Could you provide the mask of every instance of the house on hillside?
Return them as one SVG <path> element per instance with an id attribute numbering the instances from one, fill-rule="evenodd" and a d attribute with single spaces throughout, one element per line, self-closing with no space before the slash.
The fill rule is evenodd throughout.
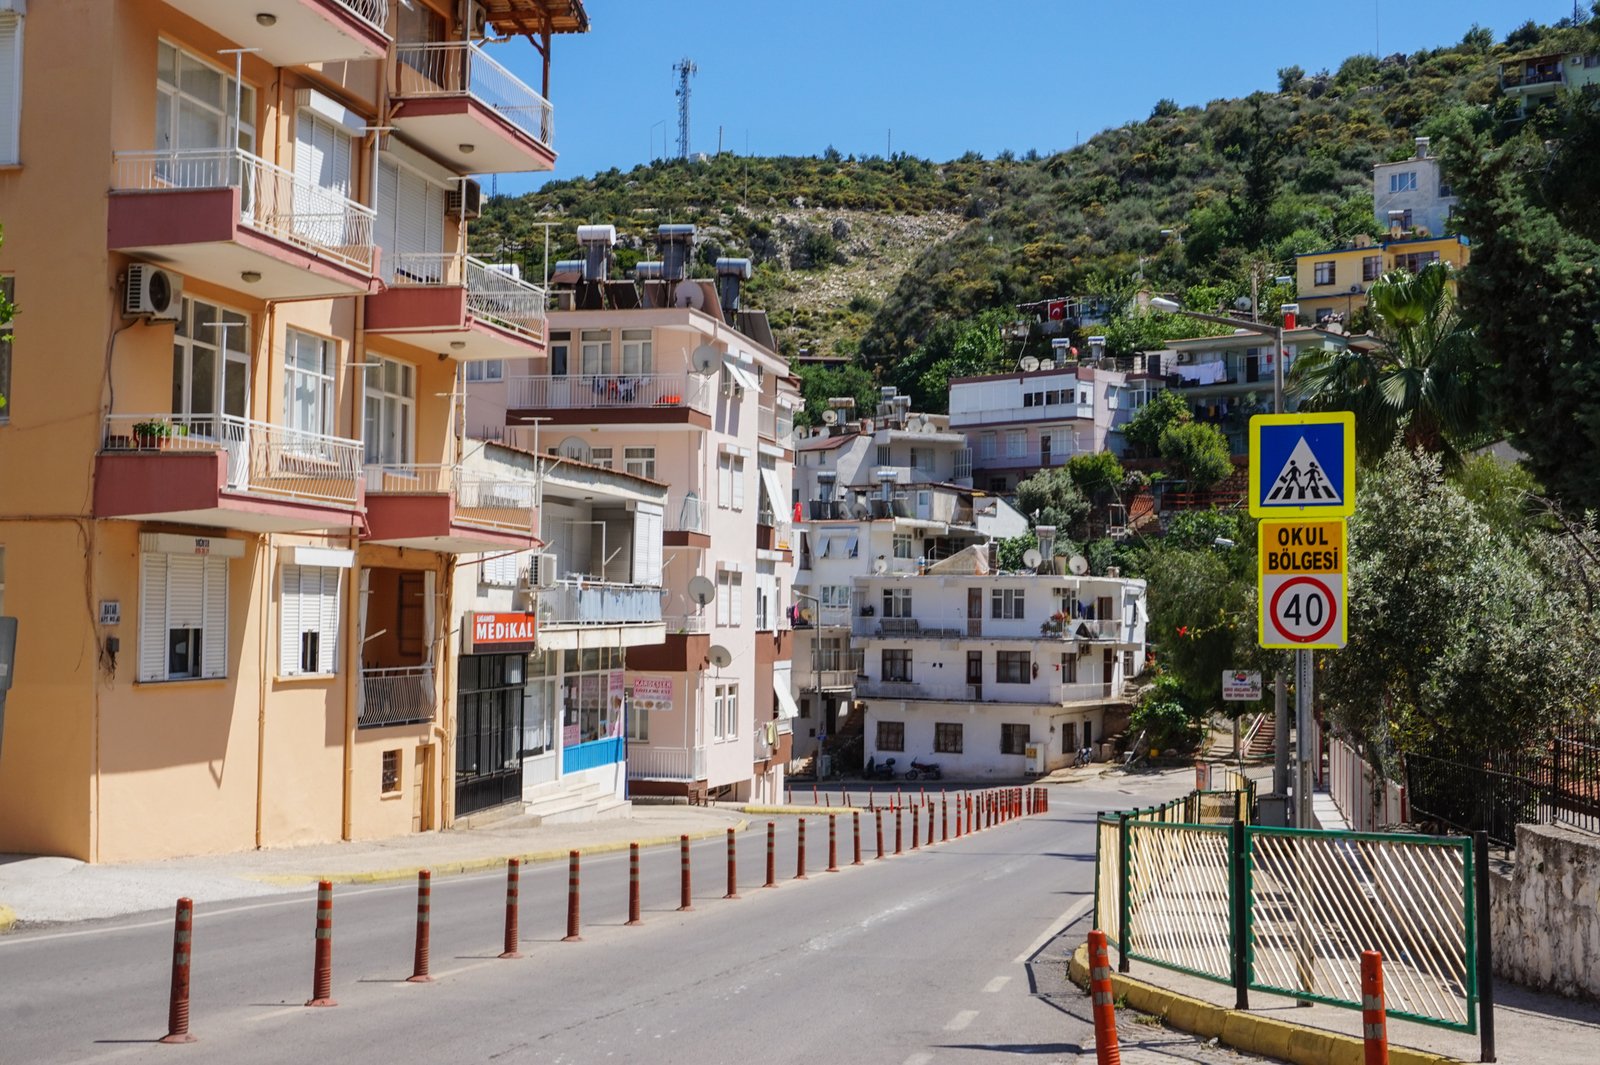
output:
<path id="1" fill-rule="evenodd" d="M 1538 108 L 1551 105 L 1560 89 L 1576 91 L 1586 86 L 1600 84 L 1600 50 L 1530 56 L 1500 65 L 1500 87 L 1505 96 L 1518 101 L 1520 117 L 1526 117 Z"/>

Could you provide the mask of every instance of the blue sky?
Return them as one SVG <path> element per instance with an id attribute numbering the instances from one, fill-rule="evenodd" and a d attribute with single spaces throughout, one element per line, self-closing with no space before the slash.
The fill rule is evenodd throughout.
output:
<path id="1" fill-rule="evenodd" d="M 692 83 L 692 149 L 714 153 L 721 126 L 724 149 L 760 155 L 819 155 L 830 143 L 845 154 L 885 153 L 891 129 L 894 149 L 942 161 L 963 153 L 1062 149 L 1102 129 L 1145 117 L 1163 96 L 1185 105 L 1276 88 L 1276 69 L 1296 64 L 1312 72 L 1378 46 L 1384 55 L 1456 43 L 1475 21 L 1494 30 L 1497 40 L 1529 18 L 1548 23 L 1572 12 L 1571 0 L 1326 0 L 1316 4 L 1275 4 L 1229 0 L 1126 0 L 1092 3 L 1033 0 L 847 0 L 710 2 L 689 0 L 587 0 L 592 33 L 554 38 L 551 89 L 560 157 L 553 175 L 501 175 L 500 192 L 521 193 L 546 181 L 639 164 L 676 142 L 673 63 L 688 55 L 700 68 Z M 537 89 L 541 75 L 537 55 L 524 40 L 491 47 L 491 53 Z"/>

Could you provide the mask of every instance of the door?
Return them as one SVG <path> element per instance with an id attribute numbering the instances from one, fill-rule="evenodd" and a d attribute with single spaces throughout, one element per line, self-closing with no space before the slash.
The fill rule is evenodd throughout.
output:
<path id="1" fill-rule="evenodd" d="M 1077 728 L 1075 723 L 1065 723 L 1062 727 L 1063 751 L 1069 753 L 1075 752 L 1080 749 L 1077 744 Z"/>
<path id="2" fill-rule="evenodd" d="M 1052 446 L 1050 434 L 1041 434 L 1040 443 L 1041 454 L 1040 459 L 1042 468 L 1051 466 L 1051 452 Z"/>
<path id="3" fill-rule="evenodd" d="M 974 637 L 981 636 L 982 627 L 981 622 L 983 610 L 983 592 L 981 588 L 969 588 L 967 600 L 967 634 Z"/>
<path id="4" fill-rule="evenodd" d="M 1108 648 L 1103 651 L 1103 681 L 1107 689 L 1106 695 L 1110 696 L 1110 688 L 1114 681 L 1115 659 L 1115 652 Z"/>
<path id="5" fill-rule="evenodd" d="M 413 780 L 413 807 L 412 832 L 434 831 L 434 809 L 435 747 L 431 743 L 416 747 Z"/>
<path id="6" fill-rule="evenodd" d="M 931 518 L 931 492 L 927 491 L 919 491 L 917 494 L 917 518 L 927 520 Z"/>
<path id="7" fill-rule="evenodd" d="M 983 679 L 982 656 L 982 651 L 967 651 L 966 681 L 971 689 L 970 697 L 975 700 L 981 700 Z"/>

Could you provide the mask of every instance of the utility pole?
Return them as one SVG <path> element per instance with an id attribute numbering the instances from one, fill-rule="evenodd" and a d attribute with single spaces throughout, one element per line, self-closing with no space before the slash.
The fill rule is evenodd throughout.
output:
<path id="1" fill-rule="evenodd" d="M 679 134 L 678 147 L 680 158 L 687 162 L 690 156 L 690 78 L 697 73 L 697 66 L 686 56 L 672 67 L 677 74 L 679 83 L 675 93 L 679 99 Z"/>

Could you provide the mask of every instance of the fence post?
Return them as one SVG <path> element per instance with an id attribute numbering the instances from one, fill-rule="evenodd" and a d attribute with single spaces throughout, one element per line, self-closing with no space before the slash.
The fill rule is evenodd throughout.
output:
<path id="1" fill-rule="evenodd" d="M 1474 862 L 1476 925 L 1476 965 L 1480 1043 L 1480 1062 L 1497 1062 L 1494 1032 L 1493 1010 L 1494 1006 L 1492 953 L 1492 921 L 1490 893 L 1487 831 L 1479 830 L 1473 834 L 1472 847 Z"/>
<path id="2" fill-rule="evenodd" d="M 1230 881 L 1233 900 L 1232 929 L 1233 951 L 1233 974 L 1236 997 L 1235 1010 L 1249 1010 L 1247 959 L 1246 921 L 1249 902 L 1244 870 L 1245 829 L 1243 820 L 1236 818 L 1232 824 Z"/>
<path id="3" fill-rule="evenodd" d="M 1130 850 L 1129 829 L 1129 813 L 1119 813 L 1119 854 L 1118 858 L 1119 896 L 1118 932 L 1119 956 L 1118 970 L 1125 973 L 1131 970 L 1128 955 L 1129 949 L 1130 906 L 1129 891 L 1129 854 Z"/>

